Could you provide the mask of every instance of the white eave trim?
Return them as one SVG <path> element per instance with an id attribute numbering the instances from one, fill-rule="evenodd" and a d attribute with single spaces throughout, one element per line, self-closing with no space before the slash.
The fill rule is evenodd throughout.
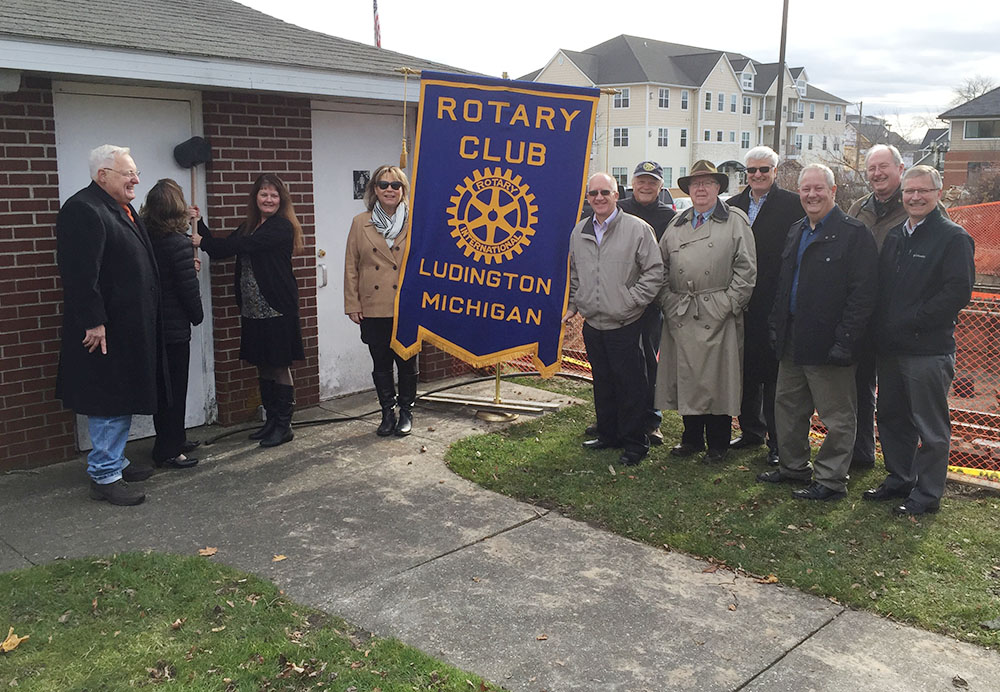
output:
<path id="1" fill-rule="evenodd" d="M 228 88 L 291 94 L 398 101 L 403 100 L 402 78 L 334 72 L 315 68 L 262 64 L 215 58 L 182 57 L 146 52 L 38 42 L 0 37 L 0 69 L 7 69 L 48 74 L 58 77 L 112 78 L 136 83 L 182 85 L 206 88 Z M 419 102 L 419 89 L 408 89 L 407 101 Z"/>

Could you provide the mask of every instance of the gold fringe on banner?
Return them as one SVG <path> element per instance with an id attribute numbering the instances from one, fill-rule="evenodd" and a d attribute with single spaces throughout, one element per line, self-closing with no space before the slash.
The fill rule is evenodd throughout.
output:
<path id="1" fill-rule="evenodd" d="M 402 142 L 399 167 L 405 170 L 407 166 L 408 153 L 407 148 L 407 133 L 406 126 L 408 106 L 406 98 L 407 92 L 407 77 L 412 74 L 419 76 L 420 72 L 407 67 L 401 67 L 396 70 L 404 75 L 403 113 Z"/>

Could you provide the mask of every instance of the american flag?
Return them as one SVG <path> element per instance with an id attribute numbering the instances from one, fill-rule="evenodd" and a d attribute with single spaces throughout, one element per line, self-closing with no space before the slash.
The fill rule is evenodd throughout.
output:
<path id="1" fill-rule="evenodd" d="M 374 24 L 374 38 L 376 47 L 380 48 L 381 46 L 380 28 L 378 8 L 377 4 L 377 0 L 373 0 Z"/>

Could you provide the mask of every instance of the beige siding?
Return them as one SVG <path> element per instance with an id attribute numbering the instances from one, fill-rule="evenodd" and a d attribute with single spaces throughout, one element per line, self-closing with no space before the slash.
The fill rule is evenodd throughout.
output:
<path id="1" fill-rule="evenodd" d="M 1000 139 L 995 138 L 991 139 L 965 139 L 965 124 L 966 120 L 954 120 L 951 125 L 951 139 L 950 150 L 955 151 L 996 151 L 1000 150 Z M 991 118 L 974 118 L 974 120 L 988 120 Z"/>
<path id="2" fill-rule="evenodd" d="M 536 82 L 540 82 L 576 86 L 594 86 L 590 80 L 572 61 L 560 51 L 535 79 Z"/>

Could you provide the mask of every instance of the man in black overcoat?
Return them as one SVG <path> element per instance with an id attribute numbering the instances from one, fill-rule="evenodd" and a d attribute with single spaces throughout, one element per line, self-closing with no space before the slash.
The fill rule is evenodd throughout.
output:
<path id="1" fill-rule="evenodd" d="M 91 184 L 71 197 L 62 207 L 57 218 L 57 258 L 64 291 L 62 342 L 55 394 L 67 408 L 86 416 L 93 449 L 87 456 L 91 498 L 119 505 L 139 504 L 146 498 L 140 490 L 126 483 L 150 476 L 151 469 L 130 469 L 124 452 L 133 414 L 156 413 L 158 369 L 162 367 L 159 315 L 160 290 L 157 267 L 148 235 L 131 203 L 140 177 L 128 148 L 104 144 L 89 153 Z"/>
<path id="2" fill-rule="evenodd" d="M 744 317 L 744 351 L 743 392 L 739 419 L 741 435 L 731 442 L 731 447 L 737 449 L 759 446 L 766 441 L 768 448 L 768 463 L 778 465 L 778 448 L 774 417 L 775 385 L 777 379 L 778 363 L 768 338 L 768 319 L 775 300 L 785 239 L 792 225 L 806 216 L 798 194 L 779 188 L 776 181 L 779 156 L 768 146 L 758 146 L 748 151 L 745 157 L 748 185 L 743 191 L 725 202 L 746 212 L 750 220 L 755 241 L 757 261 L 757 282 Z"/>

